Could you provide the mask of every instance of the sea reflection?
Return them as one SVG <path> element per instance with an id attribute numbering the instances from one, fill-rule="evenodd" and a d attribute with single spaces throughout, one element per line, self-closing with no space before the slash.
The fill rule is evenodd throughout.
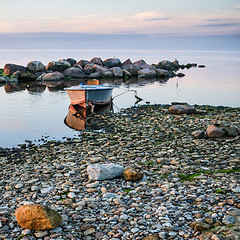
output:
<path id="1" fill-rule="evenodd" d="M 91 85 L 93 85 L 95 80 L 79 79 L 75 79 L 73 80 L 49 81 L 38 82 L 34 81 L 35 82 L 19 83 L 8 83 L 1 86 L 4 86 L 5 93 L 12 93 L 14 92 L 26 90 L 31 93 L 31 92 L 35 93 L 39 92 L 40 93 L 45 91 L 46 89 L 51 92 L 60 91 L 64 90 L 64 88 L 73 86 L 78 85 L 81 83 Z M 170 78 L 161 79 L 163 78 L 147 79 L 141 79 L 135 78 L 127 79 L 123 79 L 119 78 L 121 79 L 101 79 L 98 84 L 109 84 L 115 86 L 115 87 L 124 85 L 127 86 L 143 86 L 156 82 L 162 83 L 162 84 L 166 83 L 169 79 Z"/>
<path id="2" fill-rule="evenodd" d="M 74 105 L 70 104 L 69 108 L 68 109 L 68 113 L 64 120 L 65 125 L 72 129 L 77 130 L 83 130 L 87 128 L 92 128 L 91 117 L 95 114 L 108 114 L 112 112 L 113 112 L 112 101 L 108 103 L 103 105 L 104 104 L 99 104 L 91 105 L 87 107 L 85 103 Z"/>

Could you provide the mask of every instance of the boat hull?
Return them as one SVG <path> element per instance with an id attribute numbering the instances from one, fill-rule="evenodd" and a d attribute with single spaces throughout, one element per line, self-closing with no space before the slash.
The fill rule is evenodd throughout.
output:
<path id="1" fill-rule="evenodd" d="M 85 86 L 84 84 L 84 88 L 78 87 L 80 88 L 75 88 L 69 87 L 71 88 L 66 88 L 66 90 L 69 96 L 70 100 L 73 105 L 82 103 L 86 102 L 87 104 L 88 102 L 94 104 L 105 104 L 111 101 L 113 87 L 109 86 L 101 87 L 97 86 L 93 87 L 85 87 L 86 85 Z"/>

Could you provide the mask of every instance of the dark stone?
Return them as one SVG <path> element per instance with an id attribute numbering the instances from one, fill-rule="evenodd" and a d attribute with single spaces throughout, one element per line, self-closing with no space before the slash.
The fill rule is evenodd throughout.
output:
<path id="1" fill-rule="evenodd" d="M 89 75 L 89 74 L 93 73 L 94 69 L 93 70 L 93 65 L 92 64 L 88 64 L 86 65 L 85 65 L 83 70 L 85 74 Z"/>
<path id="2" fill-rule="evenodd" d="M 71 67 L 71 64 L 69 62 L 63 61 L 59 62 L 54 61 L 50 62 L 47 66 L 47 70 L 49 71 L 50 70 L 54 72 L 55 71 L 62 72 L 66 69 Z"/>
<path id="3" fill-rule="evenodd" d="M 77 62 L 76 60 L 71 58 L 69 58 L 65 59 L 59 60 L 59 62 L 65 61 L 71 63 L 69 64 L 73 67 Z"/>
<path id="4" fill-rule="evenodd" d="M 66 77 L 79 78 L 83 78 L 85 77 L 85 73 L 80 69 L 75 67 L 70 67 L 72 68 L 69 68 L 63 71 L 63 75 Z"/>
<path id="5" fill-rule="evenodd" d="M 226 136 L 230 137 L 234 137 L 238 136 L 239 132 L 237 128 L 235 127 L 228 127 L 230 128 L 225 128 L 224 131 L 226 135 Z"/>
<path id="6" fill-rule="evenodd" d="M 104 75 L 102 73 L 96 72 L 94 73 L 92 73 L 88 75 L 88 78 L 94 78 L 92 79 L 96 78 L 100 78 Z"/>
<path id="7" fill-rule="evenodd" d="M 27 73 L 27 69 L 23 66 L 14 64 L 6 64 L 4 67 L 4 74 L 9 76 L 13 75 L 14 72 L 18 71 L 22 74 L 23 73 Z"/>
<path id="8" fill-rule="evenodd" d="M 95 57 L 89 62 L 95 64 L 102 66 L 103 66 L 103 62 L 102 62 L 101 58 Z"/>
<path id="9" fill-rule="evenodd" d="M 155 70 L 157 69 L 153 66 L 148 64 L 143 60 L 139 60 L 133 63 L 141 69 L 148 69 Z"/>
<path id="10" fill-rule="evenodd" d="M 89 61 L 87 60 L 80 60 L 77 64 L 81 65 L 83 68 L 88 64 L 89 64 Z"/>
<path id="11" fill-rule="evenodd" d="M 27 66 L 28 71 L 32 73 L 43 72 L 47 71 L 46 70 L 46 67 L 39 61 L 32 61 L 28 63 Z"/>
<path id="12" fill-rule="evenodd" d="M 205 131 L 201 130 L 196 131 L 192 132 L 192 134 L 195 138 L 200 139 L 204 138 L 205 136 Z"/>
<path id="13" fill-rule="evenodd" d="M 124 61 L 123 64 L 124 65 L 130 65 L 131 64 L 132 65 L 133 64 L 131 60 L 129 59 L 128 59 Z"/>
<path id="14" fill-rule="evenodd" d="M 156 75 L 156 71 L 153 70 L 148 68 L 145 68 L 139 71 L 138 72 L 138 77 L 141 78 L 155 78 L 157 74 Z"/>
<path id="15" fill-rule="evenodd" d="M 126 64 L 128 65 L 123 65 L 122 69 L 125 70 L 127 70 L 134 78 L 134 76 L 138 76 L 138 71 L 141 69 L 139 67 L 133 64 Z"/>
<path id="16" fill-rule="evenodd" d="M 106 59 L 103 63 L 103 65 L 109 68 L 116 67 L 120 67 L 122 65 L 121 61 L 117 58 L 108 58 L 110 59 Z"/>

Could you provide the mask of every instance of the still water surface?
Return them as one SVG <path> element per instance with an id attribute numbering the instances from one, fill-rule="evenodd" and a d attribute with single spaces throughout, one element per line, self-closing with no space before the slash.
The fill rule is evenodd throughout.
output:
<path id="1" fill-rule="evenodd" d="M 143 59 L 149 64 L 158 62 L 165 59 L 173 61 L 176 57 L 182 64 L 197 62 L 199 64 L 204 64 L 207 68 L 192 68 L 188 70 L 181 70 L 186 76 L 183 78 L 173 78 L 165 82 L 150 80 L 151 81 L 143 80 L 139 82 L 127 82 L 119 80 L 115 80 L 107 83 L 115 86 L 113 96 L 120 94 L 127 90 L 136 90 L 138 94 L 143 100 L 141 104 L 148 102 L 152 104 L 169 104 L 174 101 L 187 102 L 190 104 L 206 104 L 218 106 L 218 105 L 236 107 L 240 107 L 240 82 L 239 77 L 240 55 L 240 51 L 223 51 L 219 52 L 213 51 L 156 51 L 112 51 L 98 50 L 84 51 L 78 50 L 56 51 L 13 51 L 1 50 L 0 53 L 2 57 L 0 61 L 0 67 L 2 67 L 7 63 L 13 63 L 25 65 L 32 60 L 39 60 L 46 64 L 50 61 L 71 57 L 77 60 L 84 59 L 90 59 L 96 56 L 100 56 L 104 59 L 115 56 L 119 58 L 123 61 L 130 57 L 132 61 Z M 49 139 L 53 139 L 62 140 L 63 137 L 69 137 L 78 136 L 79 133 L 69 128 L 64 124 L 64 120 L 68 112 L 70 101 L 65 90 L 52 91 L 51 88 L 43 87 L 41 92 L 35 92 L 25 86 L 20 91 L 6 92 L 6 87 L 0 86 L 0 97 L 1 101 L 0 108 L 1 113 L 0 120 L 0 147 L 11 147 L 24 142 L 26 139 L 35 141 L 43 136 L 49 136 Z M 135 102 L 133 92 L 128 92 L 114 99 L 114 111 L 118 113 L 119 109 L 133 106 Z"/>

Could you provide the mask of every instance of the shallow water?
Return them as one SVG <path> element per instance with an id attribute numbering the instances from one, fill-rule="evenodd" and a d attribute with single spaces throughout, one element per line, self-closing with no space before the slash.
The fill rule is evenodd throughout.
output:
<path id="1" fill-rule="evenodd" d="M 177 58 L 181 64 L 192 63 L 204 64 L 207 68 L 192 68 L 188 70 L 181 70 L 186 76 L 183 78 L 173 78 L 164 83 L 158 80 L 142 80 L 138 82 L 127 82 L 119 80 L 115 80 L 107 83 L 115 86 L 113 96 L 120 94 L 128 90 L 136 90 L 139 97 L 143 98 L 142 104 L 149 102 L 152 104 L 169 104 L 174 101 L 187 102 L 190 104 L 198 104 L 219 105 L 235 107 L 240 107 L 240 86 L 239 75 L 240 55 L 239 51 L 172 51 L 121 51 L 113 50 L 109 51 L 101 50 L 81 51 L 83 50 L 49 51 L 22 51 L 0 51 L 1 56 L 0 67 L 3 67 L 6 62 L 25 65 L 32 60 L 39 60 L 46 64 L 50 61 L 70 57 L 77 59 L 86 59 L 90 60 L 92 57 L 99 56 L 103 59 L 115 56 L 119 58 L 123 61 L 130 57 L 134 61 L 142 58 L 149 63 L 156 63 L 164 59 L 173 60 Z M 70 102 L 66 92 L 62 90 L 53 91 L 53 89 L 43 86 L 40 92 L 33 92 L 26 86 L 22 87 L 23 90 L 7 93 L 3 85 L 0 89 L 1 102 L 0 107 L 1 114 L 0 121 L 0 147 L 12 147 L 27 140 L 34 140 L 49 136 L 47 139 L 61 139 L 65 137 L 79 136 L 77 132 L 69 128 L 64 124 L 64 120 L 67 114 Z M 114 99 L 115 112 L 119 111 L 119 109 L 133 106 L 135 102 L 134 93 L 130 91 Z"/>

